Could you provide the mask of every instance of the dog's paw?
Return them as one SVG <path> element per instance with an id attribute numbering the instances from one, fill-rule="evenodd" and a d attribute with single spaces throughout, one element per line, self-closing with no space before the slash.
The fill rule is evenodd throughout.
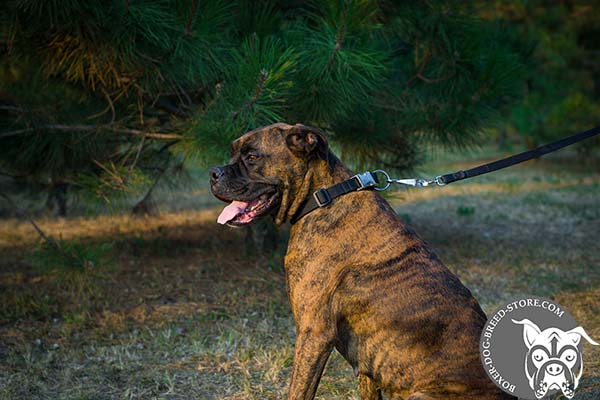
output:
<path id="1" fill-rule="evenodd" d="M 569 399 L 573 398 L 574 394 L 575 394 L 574 390 L 573 385 L 566 382 L 563 382 L 561 386 L 562 393 Z"/>
<path id="2" fill-rule="evenodd" d="M 542 399 L 546 394 L 548 390 L 548 383 L 546 382 L 540 382 L 538 386 L 537 390 L 535 390 L 535 395 L 537 399 Z"/>

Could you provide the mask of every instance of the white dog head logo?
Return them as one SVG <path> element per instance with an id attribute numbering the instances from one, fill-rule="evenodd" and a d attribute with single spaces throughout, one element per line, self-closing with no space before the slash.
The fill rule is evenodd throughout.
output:
<path id="1" fill-rule="evenodd" d="M 559 329 L 551 327 L 542 331 L 536 324 L 526 318 L 520 321 L 512 320 L 513 323 L 523 325 L 523 338 L 528 350 L 525 361 L 525 369 L 531 388 L 534 392 L 537 399 L 543 398 L 549 391 L 560 390 L 569 400 L 573 397 L 583 371 L 583 361 L 578 347 L 581 337 L 585 338 L 588 342 L 594 345 L 599 345 L 588 336 L 582 327 L 577 327 L 566 332 Z"/>

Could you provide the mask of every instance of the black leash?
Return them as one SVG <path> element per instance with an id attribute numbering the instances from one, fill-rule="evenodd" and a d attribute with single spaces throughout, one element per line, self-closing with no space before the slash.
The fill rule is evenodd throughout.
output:
<path id="1" fill-rule="evenodd" d="M 592 137 L 600 133 L 600 126 L 599 126 L 584 132 L 581 132 L 557 141 L 544 145 L 538 147 L 532 150 L 527 151 L 496 161 L 486 164 L 464 171 L 460 171 L 440 176 L 435 183 L 443 185 L 495 171 L 542 156 L 551 152 L 553 152 L 587 138 Z"/>
<path id="2" fill-rule="evenodd" d="M 355 175 L 344 181 L 327 188 L 318 189 L 301 207 L 291 220 L 292 224 L 315 209 L 328 206 L 336 198 L 348 193 L 367 189 L 380 191 L 388 189 L 392 183 L 416 187 L 424 187 L 434 184 L 442 186 L 461 180 L 503 169 L 550 153 L 580 141 L 594 136 L 600 133 L 600 126 L 594 128 L 530 150 L 506 158 L 465 170 L 438 176 L 433 181 L 420 178 L 400 179 L 392 179 L 387 172 L 382 170 L 368 171 L 364 173 Z M 377 174 L 381 174 L 386 178 L 384 186 L 376 186 L 381 183 Z"/>

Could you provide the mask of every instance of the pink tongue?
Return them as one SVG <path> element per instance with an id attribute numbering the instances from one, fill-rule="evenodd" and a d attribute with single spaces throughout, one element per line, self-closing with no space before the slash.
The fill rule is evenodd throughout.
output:
<path id="1" fill-rule="evenodd" d="M 236 216 L 244 211 L 248 205 L 248 202 L 234 201 L 223 209 L 217 220 L 218 224 L 225 224 L 235 218 Z"/>

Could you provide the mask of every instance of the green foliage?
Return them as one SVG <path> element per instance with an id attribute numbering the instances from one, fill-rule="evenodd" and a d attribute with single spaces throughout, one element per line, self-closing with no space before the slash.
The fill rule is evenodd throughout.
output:
<path id="1" fill-rule="evenodd" d="M 295 24 L 290 31 L 290 42 L 298 47 L 300 59 L 298 82 L 293 100 L 303 119 L 320 124 L 348 116 L 354 105 L 360 103 L 364 105 L 372 102 L 375 91 L 384 87 L 386 75 L 385 61 L 389 56 L 389 49 L 380 48 L 380 43 L 375 36 L 381 29 L 375 18 L 377 11 L 376 3 L 371 1 L 351 1 L 345 2 L 325 1 L 314 4 L 314 9 L 306 15 L 308 22 Z"/>
<path id="2" fill-rule="evenodd" d="M 549 127 L 550 134 L 555 137 L 563 135 L 567 132 L 571 132 L 587 130 L 598 124 L 598 117 L 600 114 L 600 102 L 595 102 L 587 96 L 579 92 L 575 92 L 558 102 L 548 115 L 547 120 Z"/>
<path id="3" fill-rule="evenodd" d="M 115 197 L 133 195 L 140 192 L 144 187 L 150 184 L 149 179 L 137 169 L 132 169 L 125 167 L 112 164 L 106 165 L 98 164 L 103 171 L 97 175 L 80 175 L 77 180 L 78 185 L 86 190 L 87 193 L 92 193 L 97 197 L 102 199 L 109 203 Z"/>
<path id="4" fill-rule="evenodd" d="M 510 124 L 517 133 L 526 139 L 527 143 L 531 147 L 580 131 L 590 129 L 598 124 L 597 114 L 600 107 L 600 71 L 597 67 L 598 63 L 600 26 L 599 1 L 581 1 L 549 2 L 541 0 L 533 0 L 524 2 L 497 1 L 493 2 L 480 2 L 480 13 L 487 19 L 501 19 L 523 42 L 528 43 L 524 48 L 530 47 L 524 71 L 527 84 L 526 97 L 514 106 L 511 113 Z"/>
<path id="5" fill-rule="evenodd" d="M 92 244 L 79 241 L 69 241 L 59 240 L 52 243 L 44 242 L 31 254 L 30 261 L 33 266 L 39 269 L 43 272 L 61 277 L 67 277 L 74 274 L 81 274 L 94 275 L 112 266 L 110 260 L 112 247 L 111 243 Z"/>
<path id="6" fill-rule="evenodd" d="M 1 18 L 0 105 L 0 172 L 84 190 L 106 200 L 120 193 L 151 191 L 158 180 L 173 180 L 177 170 L 191 162 L 205 166 L 226 160 L 230 141 L 246 131 L 275 121 L 300 122 L 321 126 L 331 134 L 333 145 L 341 148 L 346 161 L 406 170 L 417 163 L 422 145 L 433 140 L 451 146 L 472 144 L 484 127 L 493 123 L 521 93 L 524 86 L 520 76 L 525 51 L 511 33 L 494 24 L 473 17 L 471 8 L 443 0 L 424 2 L 403 2 L 359 0 L 299 2 L 134 0 L 121 2 L 14 0 L 8 4 Z"/>
<path id="7" fill-rule="evenodd" d="M 205 165 L 221 162 L 227 157 L 231 141 L 245 131 L 282 120 L 288 107 L 287 98 L 294 84 L 291 77 L 294 72 L 297 57 L 292 49 L 286 49 L 278 38 L 270 36 L 261 39 L 256 33 L 244 38 L 239 49 L 233 50 L 231 68 L 227 73 L 229 79 L 218 87 L 210 103 L 197 113 L 191 121 L 190 134 L 192 141 L 183 147 Z"/>
<path id="8" fill-rule="evenodd" d="M 405 106 L 400 111 L 400 118 L 407 121 L 407 131 L 423 130 L 430 138 L 443 143 L 465 145 L 472 141 L 481 131 L 481 119 L 489 122 L 499 115 L 508 98 L 516 98 L 522 89 L 522 81 L 515 79 L 521 72 L 522 62 L 518 47 L 510 41 L 510 33 L 493 24 L 484 24 L 465 13 L 454 15 L 448 7 L 430 9 L 404 6 L 405 17 L 397 21 L 396 31 L 403 42 L 413 44 L 410 54 L 418 71 L 402 69 L 416 95 L 404 97 Z"/>
<path id="9" fill-rule="evenodd" d="M 38 245 L 25 260 L 42 273 L 38 283 L 44 295 L 36 295 L 30 290 L 21 287 L 17 290 L 12 289 L 6 295 L 7 306 L 5 310 L 0 311 L 0 319 L 18 320 L 32 316 L 43 319 L 58 314 L 62 315 L 67 323 L 82 325 L 87 316 L 100 301 L 100 289 L 98 282 L 105 277 L 105 273 L 114 267 L 112 260 L 112 243 L 88 243 L 81 241 L 51 240 Z"/>
<path id="10" fill-rule="evenodd" d="M 251 129 L 255 127 L 275 122 L 282 119 L 286 108 L 286 98 L 294 84 L 291 78 L 297 59 L 292 49 L 285 49 L 278 40 L 271 37 L 267 37 L 261 40 L 257 35 L 253 35 L 243 41 L 239 49 L 233 53 L 233 61 L 235 66 L 230 91 L 225 90 L 224 97 L 235 100 L 236 110 L 231 114 L 231 119 L 240 119 L 246 123 L 245 129 Z"/>
<path id="11" fill-rule="evenodd" d="M 475 212 L 475 207 L 461 205 L 459 206 L 458 206 L 456 211 L 458 216 L 470 216 L 474 214 Z"/>

